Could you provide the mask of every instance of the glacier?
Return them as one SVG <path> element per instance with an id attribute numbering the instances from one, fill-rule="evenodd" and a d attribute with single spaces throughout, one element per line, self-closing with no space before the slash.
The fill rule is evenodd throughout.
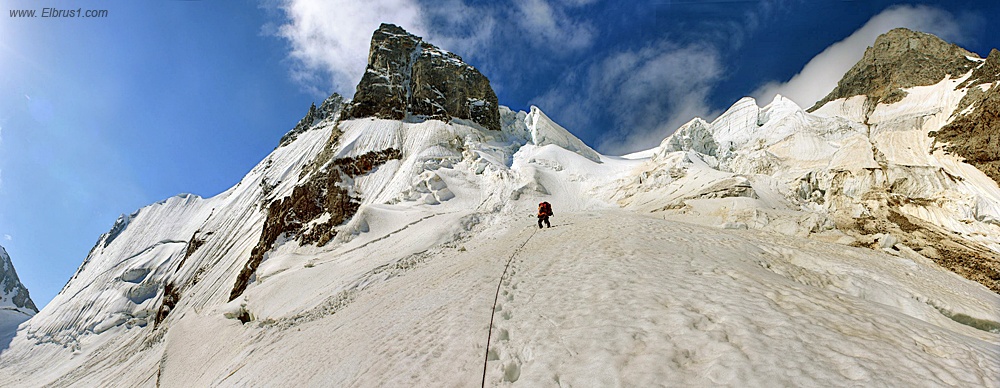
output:
<path id="1" fill-rule="evenodd" d="M 7 335 L 0 357 L 0 386 L 589 386 L 1000 386 L 1000 294 L 985 280 L 946 266 L 954 251 L 995 259 L 1000 251 L 1000 186 L 983 172 L 936 147 L 929 133 L 950 122 L 965 93 L 968 74 L 909 89 L 900 101 L 868 106 L 863 96 L 834 99 L 810 113 L 780 95 L 763 107 L 744 97 L 712 122 L 694 118 L 653 149 L 622 157 L 601 155 L 533 106 L 526 112 L 499 107 L 500 131 L 460 118 L 341 118 L 342 103 L 315 120 L 309 120 L 229 190 L 211 198 L 182 194 L 137 210 L 102 237 L 72 279 L 47 307 Z M 328 211 L 280 233 L 264 246 L 260 243 L 275 203 L 292 197 L 332 163 L 390 149 L 400 154 L 335 181 L 326 189 L 343 191 L 357 208 L 320 243 L 303 240 L 338 215 Z M 554 204 L 553 228 L 536 229 L 533 211 L 540 200 Z M 246 271 L 257 246 L 261 261 Z M 248 273 L 243 289 L 234 292 L 241 273 Z"/>

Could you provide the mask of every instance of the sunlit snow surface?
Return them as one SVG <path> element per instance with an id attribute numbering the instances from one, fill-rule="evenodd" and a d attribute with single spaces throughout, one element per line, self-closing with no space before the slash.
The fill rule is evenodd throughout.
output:
<path id="1" fill-rule="evenodd" d="M 625 158 L 600 156 L 536 109 L 527 113 L 502 111 L 503 133 L 487 132 L 466 123 L 418 122 L 363 119 L 315 128 L 275 151 L 233 188 L 213 198 L 175 197 L 140 210 L 121 235 L 96 250 L 59 296 L 17 333 L 0 355 L 0 386 L 477 386 L 484 378 L 488 386 L 501 386 L 1000 386 L 1000 335 L 990 326 L 1000 319 L 1000 296 L 915 255 L 893 254 L 794 236 L 809 235 L 808 212 L 795 212 L 783 177 L 837 160 L 845 170 L 870 168 L 869 159 L 837 158 L 838 151 L 864 156 L 869 135 L 850 119 L 809 115 L 780 98 L 764 109 L 743 100 L 716 122 L 729 124 L 715 141 L 728 147 L 714 157 L 665 147 Z M 303 169 L 335 131 L 341 139 L 331 152 L 344 157 L 394 146 L 404 155 L 355 180 L 353 190 L 365 196 L 360 211 L 326 247 L 304 246 L 286 238 L 267 254 L 244 295 L 228 303 L 229 291 L 260 235 L 269 202 L 290 194 Z M 693 200 L 686 216 L 649 211 L 717 185 L 745 185 L 753 187 L 759 198 L 706 198 Z M 765 150 L 782 162 L 773 178 L 719 170 L 720 164 L 753 169 L 747 150 Z M 177 305 L 158 328 L 151 324 L 166 284 L 185 285 Z M 738 209 L 769 214 L 769 226 L 726 224 Z M 534 209 L 541 200 L 553 203 L 553 228 L 536 229 Z M 184 261 L 187 245 L 197 231 L 206 242 Z M 650 175 L 651 167 L 668 175 Z"/>
<path id="2" fill-rule="evenodd" d="M 493 292 L 507 259 L 513 254 L 513 263 L 502 286 L 487 371 L 488 383 L 515 381 L 526 386 L 553 385 L 596 386 L 668 384 L 793 385 L 825 386 L 857 383 L 918 386 L 930 384 L 991 385 L 1000 371 L 998 336 L 952 322 L 930 305 L 941 304 L 982 316 L 997 316 L 997 296 L 949 273 L 895 257 L 835 245 L 693 226 L 612 211 L 556 215 L 554 228 L 537 231 L 525 218 L 499 218 L 473 229 L 477 235 L 421 255 L 384 260 L 416 237 L 425 237 L 448 224 L 432 217 L 388 238 L 384 247 L 372 245 L 350 254 L 271 277 L 251 296 L 252 304 L 285 308 L 315 297 L 295 294 L 306 290 L 328 297 L 317 305 L 286 312 L 261 311 L 260 322 L 244 326 L 217 313 L 180 320 L 168 334 L 161 381 L 180 386 L 215 384 L 246 386 L 268 381 L 308 385 L 473 386 L 481 377 Z M 371 266 L 385 262 L 389 268 Z"/>

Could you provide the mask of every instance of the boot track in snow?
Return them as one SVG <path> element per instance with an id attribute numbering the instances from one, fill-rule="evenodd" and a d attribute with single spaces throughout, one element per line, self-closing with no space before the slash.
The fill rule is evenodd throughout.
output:
<path id="1" fill-rule="evenodd" d="M 490 322 L 486 348 L 484 356 L 484 361 L 482 383 L 482 387 L 485 387 L 485 383 L 489 353 L 490 343 L 492 335 L 492 330 L 496 311 L 496 307 L 503 282 L 512 261 L 531 239 L 537 230 L 532 226 L 532 232 L 528 237 L 510 256 L 507 261 L 503 272 L 499 280 L 495 295 L 494 301 L 492 305 Z"/>

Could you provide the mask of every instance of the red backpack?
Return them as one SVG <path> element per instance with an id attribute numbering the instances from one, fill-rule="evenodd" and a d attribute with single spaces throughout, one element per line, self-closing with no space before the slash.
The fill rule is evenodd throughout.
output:
<path id="1" fill-rule="evenodd" d="M 551 216 L 552 214 L 551 205 L 547 202 L 543 202 L 539 204 L 539 208 L 538 213 L 541 216 Z"/>

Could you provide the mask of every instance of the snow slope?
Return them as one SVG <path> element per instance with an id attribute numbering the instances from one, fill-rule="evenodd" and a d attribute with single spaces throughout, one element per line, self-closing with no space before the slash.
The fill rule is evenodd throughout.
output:
<path id="1" fill-rule="evenodd" d="M 942 270 L 926 269 L 906 260 L 855 249 L 845 255 L 841 246 L 803 241 L 775 241 L 773 237 L 742 234 L 647 218 L 624 212 L 566 213 L 552 229 L 537 231 L 528 223 L 502 218 L 473 228 L 478 237 L 469 237 L 421 255 L 393 255 L 384 247 L 368 246 L 332 261 L 290 270 L 268 280 L 270 291 L 305 285 L 329 289 L 326 300 L 302 312 L 271 315 L 247 326 L 217 314 L 181 319 L 168 335 L 166 352 L 160 364 L 161 383 L 178 386 L 291 384 L 295 385 L 470 386 L 480 381 L 491 310 L 497 314 L 486 377 L 491 386 L 513 381 L 525 385 L 646 385 L 667 381 L 679 384 L 834 385 L 856 382 L 893 385 L 956 384 L 989 385 L 999 371 L 996 336 L 946 319 L 931 303 L 956 303 L 953 307 L 982 316 L 996 314 L 997 297 Z M 498 308 L 491 309 L 493 292 L 508 257 L 514 261 L 503 283 Z M 364 264 L 387 255 L 396 257 L 382 273 Z M 299 303 L 295 295 L 280 293 L 266 303 L 274 305 Z M 915 276 L 941 283 L 931 290 L 912 280 Z M 395 246 L 412 239 L 401 235 L 389 237 Z M 440 226 L 439 221 L 428 224 L 405 235 Z M 877 280 L 854 274 L 867 272 L 886 276 Z"/>

